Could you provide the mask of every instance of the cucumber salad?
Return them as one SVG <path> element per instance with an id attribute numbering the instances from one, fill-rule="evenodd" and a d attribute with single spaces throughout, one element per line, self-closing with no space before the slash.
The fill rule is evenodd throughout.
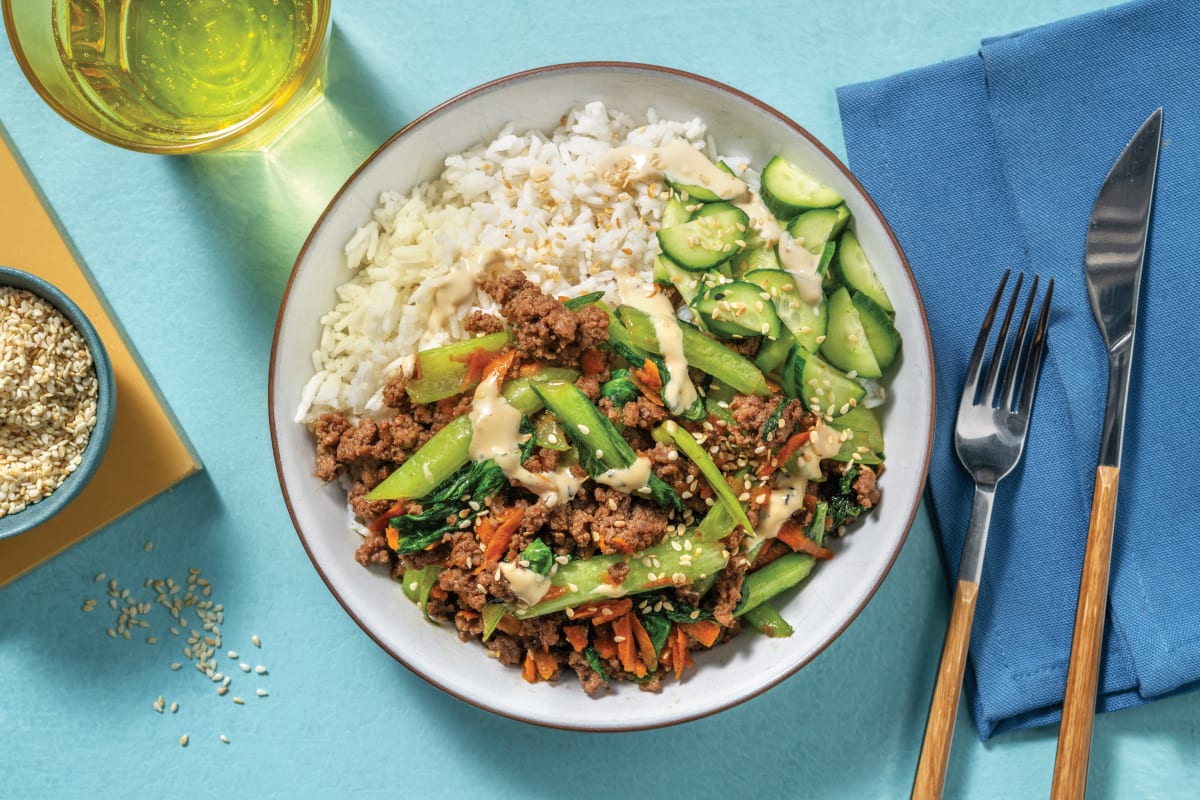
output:
<path id="1" fill-rule="evenodd" d="M 856 237 L 853 215 L 839 194 L 781 155 L 756 172 L 740 160 L 714 161 L 691 142 L 679 137 L 664 144 L 614 146 L 591 159 L 590 176 L 615 190 L 643 189 L 654 210 L 646 219 L 658 252 L 611 254 L 612 288 L 568 295 L 548 292 L 500 250 L 472 252 L 473 271 L 447 280 L 435 298 L 473 307 L 458 341 L 421 349 L 380 393 L 382 413 L 366 416 L 325 412 L 312 421 L 320 478 L 347 480 L 350 505 L 365 536 L 356 556 L 363 565 L 386 569 L 430 621 L 450 625 L 464 641 L 476 640 L 532 683 L 572 672 L 589 694 L 602 694 L 613 681 L 631 681 L 648 690 L 685 677 L 695 651 L 717 646 L 748 628 L 770 637 L 788 637 L 793 629 L 776 608 L 778 596 L 800 585 L 821 560 L 837 557 L 836 538 L 879 504 L 885 444 L 875 409 L 885 401 L 881 382 L 901 350 L 892 303 Z"/>

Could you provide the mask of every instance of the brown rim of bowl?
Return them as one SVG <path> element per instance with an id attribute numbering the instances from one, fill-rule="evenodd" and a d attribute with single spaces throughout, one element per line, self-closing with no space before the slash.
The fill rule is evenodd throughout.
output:
<path id="1" fill-rule="evenodd" d="M 273 453 L 281 490 L 294 528 L 311 562 L 332 595 L 366 635 L 398 662 L 433 686 L 470 705 L 498 716 L 553 729 L 601 733 L 617 733 L 661 728 L 693 721 L 722 712 L 755 698 L 789 678 L 813 660 L 838 638 L 861 613 L 886 579 L 906 541 L 924 494 L 931 455 L 936 414 L 936 385 L 933 356 L 926 313 L 912 270 L 894 233 L 874 201 L 842 161 L 804 128 L 774 108 L 741 91 L 712 79 L 672 68 L 634 62 L 596 61 L 563 63 L 522 71 L 481 84 L 438 105 L 421 115 L 390 137 L 367 158 L 342 185 L 318 218 L 298 254 L 282 298 L 273 336 L 268 379 L 268 410 Z M 414 668 L 398 653 L 383 643 L 358 617 L 330 582 L 312 552 L 298 522 L 287 487 L 283 480 L 283 467 L 280 459 L 274 405 L 276 355 L 281 324 L 296 272 L 315 234 L 341 196 L 367 166 L 395 141 L 428 119 L 474 96 L 501 86 L 549 73 L 590 70 L 644 71 L 673 76 L 705 85 L 748 102 L 783 122 L 808 141 L 833 163 L 862 195 L 883 226 L 900 259 L 916 301 L 925 335 L 924 346 L 930 369 L 930 416 L 928 436 L 916 498 L 899 541 L 879 579 L 832 637 L 790 670 L 739 699 L 714 708 L 662 723 L 597 729 L 566 724 L 555 724 L 493 709 L 451 690 L 434 678 Z"/>

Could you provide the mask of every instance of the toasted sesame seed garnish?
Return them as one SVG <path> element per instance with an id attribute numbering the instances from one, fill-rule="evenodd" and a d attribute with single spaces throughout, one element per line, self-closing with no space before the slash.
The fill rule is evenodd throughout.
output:
<path id="1" fill-rule="evenodd" d="M 170 709 L 171 713 L 177 713 L 179 708 L 178 702 L 172 702 Z"/>
<path id="2" fill-rule="evenodd" d="M 100 572 L 94 576 L 94 582 L 98 583 L 104 581 L 106 577 L 106 573 Z"/>
<path id="3" fill-rule="evenodd" d="M 153 544 L 152 540 L 147 540 L 142 549 L 146 552 L 151 552 L 152 548 L 153 548 Z"/>
<path id="4" fill-rule="evenodd" d="M 238 665 L 240 669 L 244 672 L 249 673 L 251 669 L 250 665 L 244 662 L 243 662 Z"/>
<path id="5" fill-rule="evenodd" d="M 260 697 L 268 697 L 268 692 L 264 689 L 260 688 L 256 690 L 256 695 Z"/>
<path id="6" fill-rule="evenodd" d="M 174 662 L 170 664 L 170 670 L 177 671 L 182 668 L 182 664 L 178 662 Z"/>
<path id="7" fill-rule="evenodd" d="M 180 737 L 179 742 L 180 746 L 185 747 L 188 745 L 189 739 L 189 735 L 186 733 Z"/>
<path id="8" fill-rule="evenodd" d="M 218 696 L 224 696 L 228 691 L 228 686 L 223 685 L 216 688 L 216 692 Z"/>
<path id="9" fill-rule="evenodd" d="M 260 675 L 267 674 L 268 671 L 266 667 L 261 665 L 255 666 L 255 672 Z"/>
<path id="10" fill-rule="evenodd" d="M 233 701 L 235 704 L 242 705 L 244 704 L 244 700 L 240 697 L 239 697 L 234 696 Z"/>
<path id="11" fill-rule="evenodd" d="M 219 737 L 222 742 L 229 745 L 230 741 L 229 739 L 225 734 L 221 734 Z"/>

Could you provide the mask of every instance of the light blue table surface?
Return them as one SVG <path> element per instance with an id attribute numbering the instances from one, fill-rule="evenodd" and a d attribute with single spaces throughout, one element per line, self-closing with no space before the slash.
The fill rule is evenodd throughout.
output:
<path id="1" fill-rule="evenodd" d="M 834 88 L 974 52 L 979 40 L 1103 6 L 1098 0 L 761 3 L 757 11 L 715 2 L 413 4 L 379 0 L 337 0 L 335 7 L 328 100 L 296 138 L 270 157 L 164 158 L 125 152 L 90 139 L 53 115 L 28 86 L 6 47 L 0 53 L 0 119 L 204 461 L 207 470 L 0 591 L 0 797 L 315 797 L 324 795 L 414 797 L 900 797 L 909 791 L 947 614 L 946 590 L 933 537 L 923 514 L 880 592 L 853 626 L 812 664 L 766 695 L 711 718 L 660 731 L 594 736 L 536 728 L 470 708 L 409 673 L 369 641 L 329 595 L 299 545 L 278 490 L 267 426 L 266 379 L 270 340 L 280 297 L 299 245 L 324 204 L 357 163 L 394 131 L 437 103 L 488 79 L 551 62 L 599 59 L 655 62 L 708 75 L 755 95 L 793 117 L 842 154 Z M 1090 787 L 1093 798 L 1195 797 L 1200 782 L 1200 695 L 1192 694 L 1105 716 L 1096 721 Z M 185 579 L 189 566 L 199 568 L 224 609 L 223 646 L 270 673 L 252 678 L 221 656 L 245 705 L 232 704 L 189 667 L 171 673 L 168 663 L 183 660 L 157 606 L 152 629 L 128 642 L 104 635 L 113 620 L 98 571 L 139 593 L 146 577 Z M 948 778 L 948 796 L 1021 798 L 1047 795 L 1057 729 L 1022 732 L 981 744 L 962 710 Z M 158 715 L 151 706 L 160 693 L 180 711 Z M 91 615 L 79 610 L 87 597 L 100 604 Z"/>

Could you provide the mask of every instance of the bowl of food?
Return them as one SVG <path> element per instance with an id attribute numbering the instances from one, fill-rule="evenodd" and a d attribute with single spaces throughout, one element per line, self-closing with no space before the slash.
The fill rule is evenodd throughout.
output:
<path id="1" fill-rule="evenodd" d="M 49 520 L 71 502 L 93 476 L 108 446 L 116 407 L 115 380 L 103 343 L 81 309 L 57 287 L 30 273 L 0 265 L 0 539 L 27 531 Z"/>
<path id="2" fill-rule="evenodd" d="M 533 70 L 486 84 L 431 110 L 391 138 L 349 179 L 320 218 L 297 259 L 278 317 L 270 370 L 270 426 L 283 495 L 301 541 L 329 589 L 365 632 L 406 667 L 456 697 L 502 715 L 542 725 L 588 730 L 629 730 L 680 722 L 730 707 L 775 685 L 810 661 L 852 622 L 882 582 L 911 526 L 927 471 L 933 423 L 933 365 L 922 305 L 904 255 L 878 209 L 846 168 L 801 126 L 743 93 L 699 76 L 647 65 L 590 62 Z"/>

